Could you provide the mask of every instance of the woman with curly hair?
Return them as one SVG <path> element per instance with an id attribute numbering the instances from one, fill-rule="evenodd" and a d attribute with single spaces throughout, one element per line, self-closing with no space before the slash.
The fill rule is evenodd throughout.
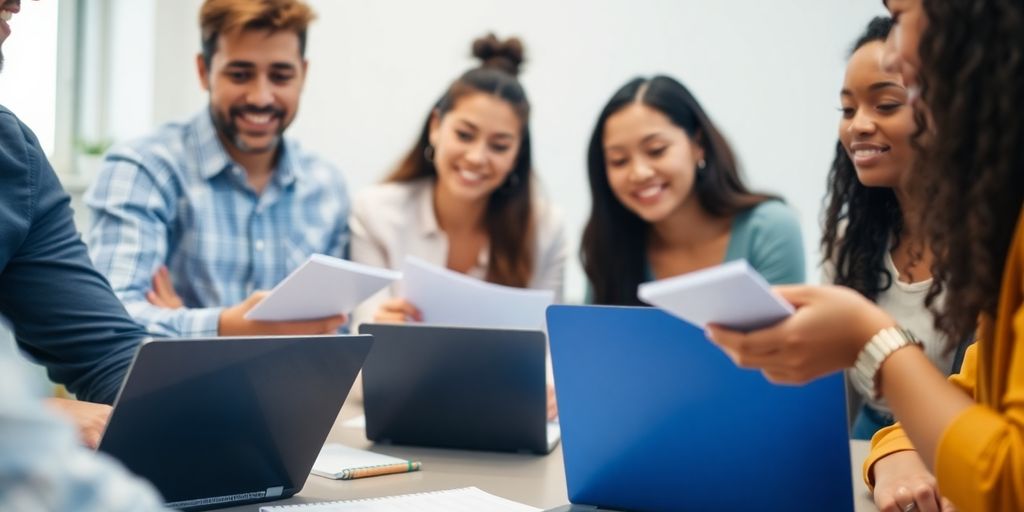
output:
<path id="1" fill-rule="evenodd" d="M 713 327 L 708 334 L 741 366 L 760 369 L 775 382 L 798 383 L 850 366 L 853 374 L 877 397 L 885 397 L 899 423 L 876 434 L 864 470 L 865 481 L 874 488 L 874 500 L 883 511 L 936 510 L 1000 511 L 1024 509 L 1024 352 L 1017 347 L 1024 342 L 1024 225 L 1020 222 L 1024 193 L 1024 118 L 1018 113 L 1024 101 L 1024 4 L 1018 0 L 887 0 L 895 25 L 886 64 L 900 71 L 907 86 L 920 98 L 927 120 L 913 137 L 922 150 L 911 176 L 914 194 L 919 203 L 921 225 L 933 254 L 931 298 L 938 328 L 951 340 L 962 340 L 976 330 L 976 343 L 967 350 L 961 372 L 948 380 L 928 360 L 915 338 L 882 309 L 854 291 L 840 287 L 781 287 L 776 290 L 799 308 L 793 316 L 771 327 L 746 334 Z M 933 301 L 943 290 L 948 301 Z"/>
<path id="2" fill-rule="evenodd" d="M 930 270 L 932 256 L 920 229 L 911 187 L 904 178 L 912 169 L 914 159 L 911 137 L 916 128 L 914 116 L 902 78 L 897 71 L 884 69 L 880 61 L 893 23 L 890 17 L 874 18 L 855 44 L 848 63 L 840 96 L 842 116 L 839 125 L 839 140 L 828 180 L 829 188 L 823 228 L 824 282 L 853 288 L 888 312 L 899 324 L 915 333 L 923 341 L 925 354 L 937 368 L 948 374 L 953 370 L 956 353 L 946 349 L 946 337 L 936 328 L 925 301 L 932 282 Z M 851 438 L 868 440 L 878 430 L 895 422 L 884 399 L 868 396 L 866 387 L 850 379 L 862 402 L 851 429 Z"/>

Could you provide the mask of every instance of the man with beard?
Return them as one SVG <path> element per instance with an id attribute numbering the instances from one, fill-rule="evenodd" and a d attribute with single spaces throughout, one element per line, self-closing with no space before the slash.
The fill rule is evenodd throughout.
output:
<path id="1" fill-rule="evenodd" d="M 209 93 L 209 104 L 188 122 L 167 124 L 151 136 L 113 149 L 106 157 L 102 171 L 85 197 L 95 220 L 89 236 L 90 253 L 98 269 L 105 274 L 130 313 L 154 335 L 183 337 L 266 334 L 315 334 L 335 332 L 347 320 L 344 315 L 304 322 L 263 322 L 247 320 L 243 317 L 267 292 L 315 252 L 344 257 L 347 248 L 349 200 L 341 172 L 282 135 L 295 117 L 307 70 L 305 57 L 306 31 L 315 13 L 301 0 L 206 0 L 201 9 L 202 53 L 196 57 L 201 86 Z"/>
<path id="2" fill-rule="evenodd" d="M 20 348 L 48 367 L 52 379 L 62 382 L 84 398 L 108 402 L 113 400 L 133 353 L 144 332 L 130 318 L 100 274 L 92 267 L 85 247 L 74 226 L 69 200 L 33 133 L 10 111 L 0 106 L 0 314 L 8 320 Z M 112 459 L 82 446 L 72 426 L 54 416 L 32 392 L 12 350 L 0 351 L 0 510 L 35 510 L 124 511 L 163 510 L 154 488 L 129 474 Z M 50 403 L 79 423 L 82 435 L 93 434 L 90 443 L 94 445 L 110 411 L 108 406 L 75 401 L 51 399 Z M 20 0 L 0 1 L 0 45 L 11 35 L 10 21 L 21 9 Z M 98 426 L 99 431 L 87 429 L 86 425 Z"/>

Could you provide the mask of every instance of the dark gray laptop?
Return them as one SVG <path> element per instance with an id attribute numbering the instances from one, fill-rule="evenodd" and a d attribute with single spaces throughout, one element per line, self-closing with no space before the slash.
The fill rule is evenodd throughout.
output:
<path id="1" fill-rule="evenodd" d="M 286 498 L 300 491 L 371 346 L 371 336 L 333 336 L 226 338 L 146 341 L 141 345 L 120 392 L 99 449 L 120 460 L 129 470 L 153 482 L 170 508 L 199 510 Z"/>
<path id="2" fill-rule="evenodd" d="M 561 437 L 556 423 L 548 423 L 546 411 L 546 338 L 544 332 L 532 330 L 494 329 L 398 324 L 363 324 L 359 333 L 374 335 L 374 346 L 363 368 L 364 402 L 367 438 L 373 442 L 493 451 L 550 453 Z"/>

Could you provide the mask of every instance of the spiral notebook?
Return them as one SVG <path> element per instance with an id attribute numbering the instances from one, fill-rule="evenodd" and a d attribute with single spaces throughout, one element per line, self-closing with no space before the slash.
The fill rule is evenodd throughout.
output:
<path id="1" fill-rule="evenodd" d="M 540 509 L 495 496 L 474 487 L 376 498 L 304 504 L 260 507 L 260 512 L 380 512 L 402 510 L 422 512 L 540 512 Z"/>

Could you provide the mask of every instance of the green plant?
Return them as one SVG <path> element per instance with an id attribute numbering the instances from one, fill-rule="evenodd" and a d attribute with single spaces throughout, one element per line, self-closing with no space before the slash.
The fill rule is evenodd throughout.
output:
<path id="1" fill-rule="evenodd" d="M 112 146 L 113 141 L 106 139 L 100 139 L 98 140 L 78 140 L 75 145 L 78 152 L 85 155 L 102 156 Z"/>

